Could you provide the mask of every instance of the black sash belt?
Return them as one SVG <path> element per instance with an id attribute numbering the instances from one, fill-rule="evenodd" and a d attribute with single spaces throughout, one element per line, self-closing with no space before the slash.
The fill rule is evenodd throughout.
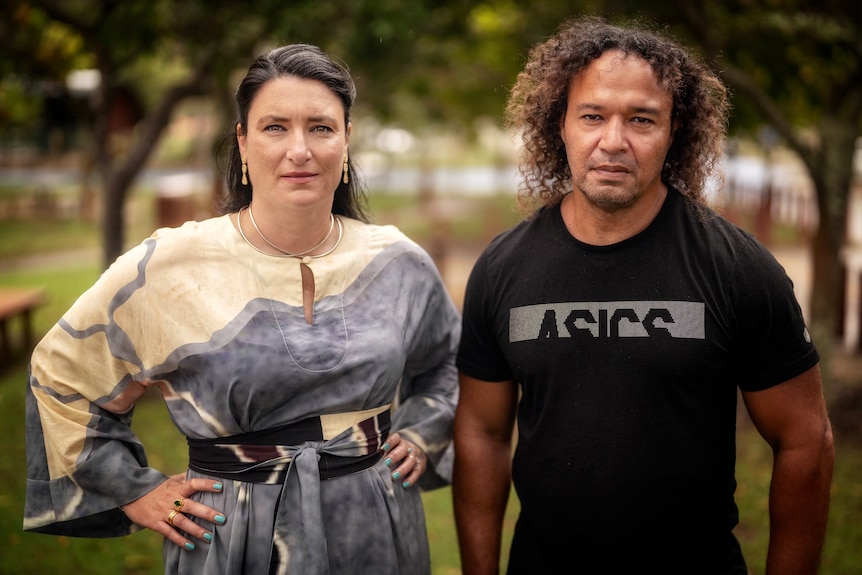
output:
<path id="1" fill-rule="evenodd" d="M 189 467 L 196 471 L 218 477 L 256 483 L 283 483 L 289 466 L 290 454 L 307 442 L 325 442 L 320 417 L 313 417 L 294 423 L 269 429 L 210 439 L 199 439 L 187 438 L 189 449 Z M 367 439 L 366 454 L 355 456 L 334 455 L 318 449 L 320 479 L 324 480 L 361 471 L 375 465 L 383 455 L 380 448 L 385 441 L 390 428 L 390 412 L 387 410 L 355 425 L 352 429 Z"/>

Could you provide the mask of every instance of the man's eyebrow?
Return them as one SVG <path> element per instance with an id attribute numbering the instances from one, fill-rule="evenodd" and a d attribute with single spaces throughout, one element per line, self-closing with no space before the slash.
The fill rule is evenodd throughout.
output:
<path id="1" fill-rule="evenodd" d="M 633 112 L 643 114 L 654 115 L 658 115 L 661 113 L 660 108 L 657 107 L 647 106 L 634 107 Z"/>
<path id="2" fill-rule="evenodd" d="M 652 115 L 660 115 L 660 108 L 652 106 L 637 106 L 630 109 L 629 112 L 632 113 Z M 606 106 L 590 103 L 584 103 L 576 106 L 576 111 L 601 111 L 607 108 Z"/>
<path id="3" fill-rule="evenodd" d="M 597 104 L 583 103 L 576 106 L 576 110 L 583 111 L 596 110 L 600 110 L 604 107 Z"/>

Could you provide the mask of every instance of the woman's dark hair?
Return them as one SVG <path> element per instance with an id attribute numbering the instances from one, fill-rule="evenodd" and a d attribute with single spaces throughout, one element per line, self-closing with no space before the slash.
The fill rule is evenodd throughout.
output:
<path id="1" fill-rule="evenodd" d="M 326 85 L 340 100 L 343 105 L 345 128 L 350 120 L 350 112 L 356 93 L 354 82 L 346 66 L 335 62 L 317 46 L 306 44 L 293 44 L 277 48 L 257 58 L 252 64 L 237 88 L 235 96 L 237 116 L 231 134 L 235 133 L 235 128 L 238 123 L 243 134 L 247 132 L 249 110 L 260 89 L 269 81 L 286 76 L 319 81 Z M 252 202 L 253 184 L 242 185 L 241 158 L 236 137 L 228 138 L 226 168 L 226 191 L 215 207 L 222 214 L 236 211 Z M 366 196 L 356 172 L 352 157 L 348 155 L 348 166 L 349 184 L 340 181 L 335 193 L 332 211 L 336 214 L 368 222 Z"/>
<path id="2" fill-rule="evenodd" d="M 549 40 L 533 47 L 524 70 L 520 73 L 514 86 L 506 109 L 508 125 L 522 133 L 523 143 L 519 197 L 523 204 L 537 203 L 552 205 L 560 201 L 571 189 L 571 173 L 564 144 L 560 135 L 560 121 L 566 111 L 570 80 L 608 50 L 619 50 L 646 60 L 672 99 L 672 121 L 677 128 L 662 171 L 661 180 L 697 202 L 703 202 L 706 181 L 723 156 L 728 113 L 730 108 L 727 89 L 716 75 L 678 43 L 652 31 L 611 25 L 596 16 L 568 20 Z"/>

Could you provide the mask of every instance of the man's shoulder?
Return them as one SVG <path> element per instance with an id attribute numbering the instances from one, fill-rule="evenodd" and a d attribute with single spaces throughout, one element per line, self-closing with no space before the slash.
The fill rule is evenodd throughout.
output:
<path id="1" fill-rule="evenodd" d="M 546 239 L 546 235 L 552 232 L 554 213 L 559 219 L 559 206 L 547 206 L 538 209 L 514 225 L 497 234 L 489 243 L 483 253 L 500 257 L 513 252 L 523 254 L 524 250 L 529 249 L 537 243 L 543 243 Z"/>
<path id="2" fill-rule="evenodd" d="M 690 199 L 679 194 L 675 212 L 677 216 L 675 220 L 685 228 L 681 231 L 698 236 L 694 245 L 710 250 L 720 249 L 725 246 L 732 251 L 747 250 L 762 251 L 766 248 L 761 245 L 754 235 L 728 219 L 716 209 L 707 204 Z"/>

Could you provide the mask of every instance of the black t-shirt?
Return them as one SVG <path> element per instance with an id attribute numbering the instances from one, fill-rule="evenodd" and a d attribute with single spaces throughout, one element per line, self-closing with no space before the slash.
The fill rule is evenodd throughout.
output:
<path id="1" fill-rule="evenodd" d="M 671 190 L 659 214 L 647 229 L 622 243 L 598 247 L 578 242 L 566 229 L 558 206 L 546 208 L 495 239 L 478 260 L 467 285 L 458 368 L 468 376 L 487 381 L 517 380 L 522 393 L 518 411 L 518 444 L 513 463 L 513 478 L 522 509 L 512 548 L 512 572 L 534 572 L 538 565 L 578 572 L 571 567 L 655 565 L 660 572 L 701 573 L 742 573 L 745 566 L 731 532 L 739 518 L 733 499 L 737 389 L 762 390 L 797 376 L 819 362 L 788 277 L 773 256 L 750 235 Z"/>

